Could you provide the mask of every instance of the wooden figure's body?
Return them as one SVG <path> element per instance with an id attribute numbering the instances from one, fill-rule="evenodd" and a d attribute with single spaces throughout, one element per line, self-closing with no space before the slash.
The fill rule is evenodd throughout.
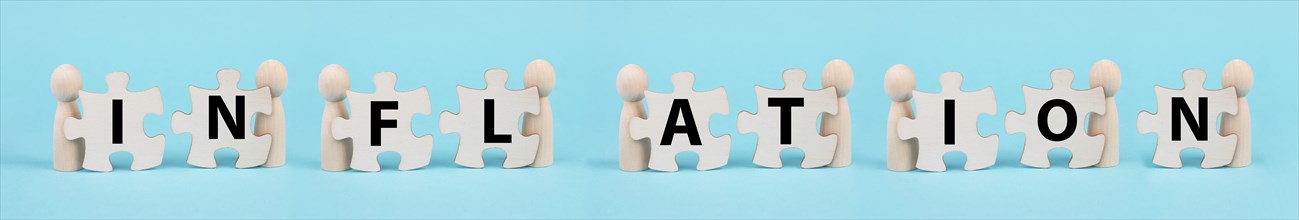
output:
<path id="1" fill-rule="evenodd" d="M 278 167 L 282 166 L 286 163 L 285 146 L 287 140 L 285 126 L 284 110 L 282 100 L 278 97 L 273 96 L 270 103 L 271 109 L 270 114 L 258 114 L 255 126 L 255 130 L 254 134 L 261 135 L 265 135 L 271 137 L 271 144 L 268 150 L 268 154 L 266 162 L 261 166 L 266 167 Z"/>
<path id="2" fill-rule="evenodd" d="M 269 135 L 272 139 L 267 159 L 263 167 L 276 167 L 283 166 L 285 162 L 286 133 L 285 114 L 281 98 L 288 81 L 287 76 L 287 72 L 283 64 L 277 60 L 271 59 L 261 63 L 256 73 L 256 80 L 258 88 L 266 88 L 270 89 L 271 97 L 271 110 L 270 114 L 257 114 L 255 125 L 254 135 Z"/>
<path id="3" fill-rule="evenodd" d="M 884 81 L 885 94 L 890 98 L 891 104 L 888 116 L 885 140 L 887 157 L 887 168 L 892 171 L 910 171 L 915 169 L 918 148 L 916 139 L 902 139 L 898 136 L 897 125 L 901 118 L 914 119 L 911 97 L 916 85 L 914 73 L 907 65 L 897 64 L 888 69 Z"/>
<path id="4" fill-rule="evenodd" d="M 321 169 L 328 171 L 344 171 L 349 169 L 352 156 L 352 143 L 351 139 L 338 140 L 333 138 L 332 129 L 332 124 L 335 119 L 349 119 L 347 109 L 344 103 L 340 102 L 327 102 L 322 114 L 321 145 Z"/>
<path id="5" fill-rule="evenodd" d="M 505 86 L 509 75 L 504 69 L 494 68 L 484 72 L 486 87 L 480 90 L 461 86 L 456 88 L 459 99 L 460 113 L 456 114 L 446 110 L 439 115 L 439 128 L 443 134 L 458 133 L 460 138 L 455 160 L 456 164 L 472 168 L 484 168 L 482 152 L 490 148 L 501 148 L 508 155 L 503 163 L 503 168 L 517 168 L 530 165 L 535 161 L 539 139 L 538 135 L 525 136 L 519 129 L 519 118 L 526 113 L 539 114 L 538 88 L 531 87 L 520 90 L 510 90 Z"/>
<path id="6" fill-rule="evenodd" d="M 1100 160 L 1095 166 L 1100 167 L 1113 167 L 1118 165 L 1120 160 L 1119 147 L 1119 133 L 1118 111 L 1114 97 L 1105 97 L 1104 100 L 1106 114 L 1094 114 L 1090 115 L 1088 135 L 1102 136 L 1106 139 L 1101 153 Z"/>
<path id="7" fill-rule="evenodd" d="M 619 168 L 624 171 L 632 172 L 646 170 L 648 166 L 650 145 L 648 139 L 632 139 L 630 132 L 630 123 L 632 119 L 644 120 L 646 116 L 646 110 L 643 102 L 644 94 L 648 87 L 648 78 L 644 69 L 634 64 L 628 64 L 619 71 L 616 81 L 616 85 L 619 96 L 623 99 L 623 105 L 620 116 L 619 131 Z"/>
<path id="8" fill-rule="evenodd" d="M 1154 164 L 1170 168 L 1181 168 L 1182 164 L 1180 153 L 1187 148 L 1200 148 L 1204 155 L 1201 168 L 1213 168 L 1228 165 L 1232 160 L 1236 150 L 1237 136 L 1233 135 L 1221 136 L 1217 129 L 1218 119 L 1221 114 L 1233 114 L 1237 112 L 1237 95 L 1235 89 L 1208 90 L 1204 88 L 1206 73 L 1200 69 L 1188 69 L 1183 72 L 1184 88 L 1179 90 L 1159 86 L 1155 86 L 1157 108 L 1158 115 L 1145 111 L 1139 112 L 1137 127 L 1140 133 L 1159 133 L 1153 160 Z"/>
<path id="9" fill-rule="evenodd" d="M 192 104 L 191 115 L 178 111 L 174 112 L 171 119 L 173 133 L 192 133 L 192 140 L 187 162 L 192 165 L 205 168 L 216 168 L 215 151 L 228 147 L 237 150 L 239 155 L 235 165 L 238 168 L 250 168 L 265 165 L 272 139 L 269 135 L 256 135 L 250 125 L 255 115 L 269 113 L 271 109 L 271 95 L 269 89 L 265 87 L 253 90 L 242 90 L 237 87 L 241 74 L 236 69 L 222 69 L 217 74 L 219 85 L 217 89 L 207 89 L 194 86 L 188 87 Z M 226 112 L 218 111 L 219 107 L 225 107 Z M 215 127 L 210 123 L 216 123 Z"/>
<path id="10" fill-rule="evenodd" d="M 133 158 L 131 170 L 145 170 L 161 165 L 166 142 L 164 135 L 148 136 L 144 132 L 143 122 L 145 114 L 154 114 L 161 115 L 163 110 L 162 97 L 157 87 L 138 92 L 128 91 L 129 75 L 124 72 L 112 72 L 105 77 L 108 88 L 107 93 L 92 93 L 84 91 L 79 92 L 79 98 L 87 110 L 82 118 L 70 118 L 65 120 L 64 129 L 67 140 L 83 139 L 86 147 L 83 168 L 94 171 L 108 172 L 113 170 L 109 157 L 113 152 L 124 151 L 131 153 Z M 120 117 L 119 123 L 114 123 L 114 117 Z M 119 132 L 120 136 L 114 135 L 114 130 Z"/>
<path id="11" fill-rule="evenodd" d="M 650 145 L 648 139 L 643 139 L 639 140 L 631 138 L 629 126 L 632 119 L 646 119 L 646 114 L 643 102 L 638 101 L 634 102 L 625 102 L 620 115 L 619 136 L 619 165 L 620 169 L 624 171 L 642 171 L 648 168 L 649 152 Z"/>
<path id="12" fill-rule="evenodd" d="M 918 151 L 916 167 L 921 170 L 939 172 L 946 171 L 946 165 L 942 158 L 947 152 L 960 151 L 966 155 L 967 159 L 964 170 L 977 170 L 992 166 L 996 161 L 999 140 L 998 135 L 980 136 L 977 127 L 977 116 L 981 114 L 995 115 L 997 107 L 994 92 L 990 87 L 971 92 L 961 91 L 963 76 L 958 72 L 947 72 L 940 75 L 941 93 L 912 92 L 918 109 L 915 119 L 902 118 L 898 123 L 898 136 L 904 139 L 918 139 Z"/>
<path id="13" fill-rule="evenodd" d="M 524 114 L 523 135 L 528 136 L 536 135 L 539 141 L 535 158 L 530 167 L 547 167 L 554 163 L 554 153 L 553 144 L 554 140 L 553 117 L 551 110 L 549 99 L 549 94 L 553 89 L 555 82 L 554 70 L 552 65 L 548 62 L 541 59 L 530 62 L 525 69 L 524 79 L 526 87 L 536 87 L 539 97 L 539 110 L 537 114 Z"/>
<path id="14" fill-rule="evenodd" d="M 839 97 L 837 100 L 837 115 L 826 114 L 822 114 L 821 135 L 836 135 L 836 146 L 835 155 L 828 167 L 845 167 L 851 165 L 852 157 L 852 145 L 851 136 L 852 132 L 851 119 L 851 113 L 848 101 L 846 97 Z"/>
<path id="15" fill-rule="evenodd" d="M 554 160 L 553 137 L 553 118 L 548 97 L 539 97 L 539 107 L 538 114 L 534 115 L 525 113 L 522 134 L 529 136 L 538 136 L 538 147 L 534 161 L 528 166 L 533 167 L 547 167 L 553 164 Z"/>
<path id="16" fill-rule="evenodd" d="M 321 169 L 328 171 L 344 171 L 349 169 L 352 155 L 352 144 L 351 139 L 338 140 L 334 138 L 332 126 L 334 119 L 349 119 L 348 111 L 345 103 L 347 94 L 350 89 L 350 79 L 348 73 L 341 65 L 331 64 L 322 69 L 319 77 L 318 88 L 321 95 L 326 102 L 322 115 L 321 136 Z"/>
<path id="17" fill-rule="evenodd" d="M 1121 73 L 1119 68 L 1113 61 L 1106 59 L 1102 59 L 1095 63 L 1090 71 L 1089 81 L 1092 88 L 1102 88 L 1105 96 L 1105 114 L 1091 114 L 1088 124 L 1088 134 L 1093 136 L 1100 135 L 1104 135 L 1105 141 L 1100 160 L 1096 166 L 1099 167 L 1110 167 L 1117 166 L 1120 160 L 1119 141 L 1120 132 L 1119 128 L 1118 113 L 1115 96 L 1121 85 Z"/>
<path id="18" fill-rule="evenodd" d="M 69 140 L 65 134 L 63 125 L 67 119 L 74 118 L 80 118 L 80 112 L 75 102 L 59 102 L 56 108 L 54 120 L 55 125 L 53 133 L 54 137 L 53 142 L 54 168 L 59 171 L 76 171 L 81 169 L 84 158 L 84 144 L 83 140 Z"/>
<path id="19" fill-rule="evenodd" d="M 826 136 L 833 134 L 837 136 L 835 154 L 833 160 L 828 166 L 833 167 L 845 167 L 851 165 L 852 161 L 852 123 L 848 100 L 846 97 L 853 87 L 854 79 L 853 72 L 850 65 L 843 60 L 835 59 L 828 62 L 823 68 L 822 77 L 823 88 L 834 88 L 838 97 L 837 104 L 837 109 L 835 114 L 822 114 L 821 135 Z"/>
<path id="20" fill-rule="evenodd" d="M 1221 135 L 1235 135 L 1237 139 L 1236 149 L 1231 163 L 1228 164 L 1229 167 L 1245 167 L 1252 164 L 1251 134 L 1250 123 L 1251 118 L 1248 103 L 1246 97 L 1241 97 L 1237 100 L 1238 110 L 1238 114 L 1224 114 L 1222 118 L 1223 121 Z"/>
<path id="21" fill-rule="evenodd" d="M 647 109 L 650 113 L 646 119 L 631 119 L 630 126 L 631 137 L 635 139 L 649 139 L 651 144 L 648 168 L 660 171 L 674 172 L 678 170 L 676 155 L 684 151 L 694 151 L 698 156 L 697 170 L 703 171 L 719 168 L 727 164 L 729 158 L 731 141 L 729 135 L 712 136 L 709 125 L 711 114 L 726 114 L 729 110 L 726 92 L 723 87 L 703 92 L 696 92 L 693 88 L 695 80 L 694 74 L 689 72 L 679 72 L 672 75 L 674 91 L 670 93 L 645 92 L 645 98 L 648 103 Z"/>
<path id="22" fill-rule="evenodd" d="M 827 114 L 832 115 L 836 113 L 838 99 L 834 87 L 817 90 L 808 90 L 803 86 L 807 76 L 806 72 L 800 69 L 790 69 L 783 72 L 784 88 L 774 89 L 755 86 L 759 109 L 756 114 L 745 111 L 740 112 L 737 119 L 737 131 L 741 133 L 757 133 L 758 137 L 753 163 L 760 166 L 771 168 L 781 168 L 783 164 L 779 154 L 785 148 L 798 148 L 804 152 L 801 168 L 814 168 L 829 165 L 834 158 L 837 139 L 836 135 L 821 136 L 817 128 L 818 115 Z"/>
<path id="23" fill-rule="evenodd" d="M 1233 157 L 1232 162 L 1227 165 L 1230 167 L 1243 167 L 1248 166 L 1252 163 L 1251 128 L 1251 120 L 1250 111 L 1247 99 L 1247 95 L 1252 88 L 1253 80 L 1253 72 L 1249 64 L 1242 60 L 1236 59 L 1228 62 L 1223 69 L 1222 86 L 1234 88 L 1238 97 L 1237 103 L 1238 109 L 1235 114 L 1224 114 L 1222 117 L 1222 126 L 1221 133 L 1223 136 L 1236 134 L 1237 139 L 1236 150 Z"/>
<path id="24" fill-rule="evenodd" d="M 53 165 L 55 170 L 62 171 L 76 171 L 81 169 L 84 159 L 84 143 L 82 139 L 72 140 L 68 139 L 64 131 L 64 124 L 67 119 L 77 119 L 82 118 L 77 103 L 78 94 L 82 87 L 82 80 L 80 72 L 73 65 L 63 64 L 56 68 L 51 77 L 51 90 L 58 103 L 54 114 L 53 135 Z"/>

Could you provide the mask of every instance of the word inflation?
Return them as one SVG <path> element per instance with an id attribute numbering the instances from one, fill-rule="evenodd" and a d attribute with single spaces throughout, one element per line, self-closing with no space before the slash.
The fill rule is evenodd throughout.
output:
<path id="1" fill-rule="evenodd" d="M 885 141 L 888 169 L 895 171 L 946 171 L 943 155 L 957 150 L 967 155 L 966 171 L 991 167 L 996 161 L 999 136 L 978 133 L 977 116 L 998 113 L 992 89 L 962 90 L 964 76 L 958 72 L 943 72 L 938 79 L 940 92 L 917 92 L 915 75 L 909 66 L 896 64 L 884 73 L 884 91 L 890 102 Z M 433 150 L 433 135 L 416 136 L 410 127 L 415 114 L 432 115 L 428 89 L 397 89 L 397 74 L 383 71 L 373 75 L 374 93 L 352 91 L 347 70 L 334 63 L 320 71 L 318 89 L 326 104 L 321 122 L 321 169 L 329 171 L 380 171 L 377 155 L 386 151 L 401 154 L 400 170 L 419 169 L 429 164 Z M 729 113 L 728 94 L 723 88 L 695 91 L 695 73 L 681 72 L 671 75 L 672 92 L 648 91 L 648 76 L 642 67 L 629 63 L 618 72 L 616 87 L 624 102 L 619 124 L 619 169 L 626 171 L 678 171 L 677 153 L 689 150 L 699 155 L 697 170 L 722 168 L 730 160 L 731 136 L 710 133 L 710 115 Z M 129 74 L 117 71 L 106 75 L 107 93 L 83 92 L 81 74 L 73 65 L 58 65 L 51 76 L 51 89 L 58 103 L 55 113 L 53 135 L 54 169 L 61 171 L 112 171 L 109 155 L 119 151 L 132 153 L 131 170 L 146 170 L 161 165 L 166 136 L 144 134 L 143 118 L 149 114 L 163 114 L 162 96 L 156 87 L 141 91 L 128 91 Z M 852 163 L 851 115 L 847 96 L 853 85 L 854 72 L 846 61 L 832 59 L 822 70 L 820 89 L 806 89 L 807 71 L 787 68 L 781 75 L 784 85 L 753 87 L 759 109 L 738 114 L 737 132 L 758 134 L 753 164 L 764 167 L 781 168 L 780 151 L 795 147 L 805 153 L 801 168 L 846 167 Z M 484 74 L 485 88 L 458 87 L 459 113 L 445 111 L 438 114 L 440 132 L 460 135 L 454 162 L 465 167 L 484 168 L 483 150 L 496 147 L 506 151 L 505 168 L 548 167 L 554 163 L 554 128 L 549 98 L 556 81 L 551 63 L 538 59 L 526 65 L 522 89 L 507 88 L 507 70 L 490 68 Z M 1118 121 L 1115 97 L 1122 80 L 1118 66 L 1110 60 L 1099 60 L 1089 72 L 1090 89 L 1070 88 L 1076 77 L 1071 69 L 1050 70 L 1047 87 L 1023 86 L 1026 111 L 1005 113 L 1005 131 L 1026 134 L 1020 162 L 1029 167 L 1048 168 L 1047 151 L 1062 147 L 1072 152 L 1069 168 L 1118 166 Z M 190 87 L 191 113 L 176 111 L 171 118 L 173 133 L 193 133 L 187 163 L 201 168 L 216 168 L 215 151 L 226 147 L 238 151 L 237 168 L 276 167 L 285 165 L 285 115 L 281 98 L 289 78 L 283 63 L 267 59 L 256 71 L 256 89 L 246 90 L 238 87 L 242 73 L 232 68 L 216 72 L 217 88 Z M 1206 71 L 1197 68 L 1183 71 L 1184 90 L 1156 86 L 1156 113 L 1141 111 L 1137 119 L 1139 133 L 1159 132 L 1153 164 L 1171 168 L 1181 168 L 1180 151 L 1198 147 L 1206 155 L 1200 167 L 1242 167 L 1250 165 L 1250 116 L 1246 96 L 1252 87 L 1253 73 L 1247 62 L 1233 59 L 1222 69 L 1222 89 L 1205 89 Z"/>

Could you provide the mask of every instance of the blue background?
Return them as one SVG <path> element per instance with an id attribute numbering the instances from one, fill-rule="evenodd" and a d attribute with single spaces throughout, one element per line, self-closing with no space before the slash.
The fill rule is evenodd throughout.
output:
<path id="1" fill-rule="evenodd" d="M 0 218 L 469 218 L 904 218 L 979 218 L 1002 217 L 1083 218 L 1299 218 L 1299 143 L 1296 117 L 1299 67 L 1299 3 L 1295 2 L 1193 2 L 2 2 L 0 14 Z M 146 133 L 168 135 L 164 165 L 144 172 L 129 172 L 129 153 L 114 154 L 116 172 L 55 172 L 51 166 L 51 118 L 56 104 L 47 87 L 50 73 L 58 64 L 73 64 L 82 71 L 86 91 L 103 92 L 106 73 L 123 70 L 132 74 L 131 90 L 161 87 L 166 112 L 191 111 L 186 86 L 216 87 L 215 71 L 228 67 L 243 70 L 243 88 L 251 88 L 258 63 L 271 57 L 285 62 L 291 76 L 284 98 L 288 132 L 288 164 L 282 168 L 233 169 L 234 150 L 220 150 L 217 170 L 196 168 L 185 163 L 191 134 L 171 134 L 169 116 L 146 116 Z M 961 171 L 964 155 L 947 154 L 949 173 L 890 172 L 885 167 L 883 140 L 888 100 L 882 92 L 882 74 L 896 62 L 916 69 L 919 91 L 938 91 L 937 75 L 945 71 L 963 71 L 967 90 L 991 86 L 996 92 L 1000 114 L 979 116 L 981 133 L 1002 135 L 996 166 L 975 172 Z M 617 70 L 632 62 L 648 69 L 653 91 L 670 91 L 669 74 L 682 70 L 698 74 L 697 88 L 726 87 L 732 112 L 712 117 L 714 134 L 734 134 L 729 166 L 706 172 L 693 171 L 696 155 L 682 154 L 682 172 L 622 172 L 617 169 L 617 120 L 622 104 L 613 87 Z M 315 86 L 319 70 L 334 62 L 349 69 L 355 91 L 373 91 L 372 73 L 392 70 L 400 76 L 399 90 L 428 86 L 435 115 L 414 117 L 414 133 L 435 135 L 431 165 L 415 171 L 395 172 L 399 155 L 382 154 L 383 173 L 327 172 L 319 170 L 319 124 L 324 103 Z M 437 132 L 437 111 L 458 111 L 455 85 L 483 87 L 482 71 L 497 66 L 510 70 L 512 87 L 519 88 L 524 64 L 541 57 L 554 63 L 558 78 L 551 100 L 556 124 L 556 164 L 544 169 L 500 169 L 504 152 L 489 149 L 486 170 L 462 168 L 452 162 L 458 137 Z M 819 87 L 821 66 L 835 58 L 847 60 L 856 70 L 856 84 L 849 97 L 853 115 L 854 165 L 835 169 L 797 169 L 802 153 L 795 149 L 783 152 L 786 169 L 762 169 L 750 163 L 757 135 L 735 133 L 735 117 L 739 111 L 757 109 L 752 86 L 781 87 L 781 70 L 802 67 L 810 72 L 809 87 Z M 1136 133 L 1137 112 L 1155 109 L 1153 86 L 1182 87 L 1181 70 L 1201 67 L 1210 73 L 1207 88 L 1219 88 L 1222 65 L 1235 57 L 1250 62 L 1257 78 L 1252 92 L 1254 164 L 1247 168 L 1199 169 L 1200 150 L 1184 151 L 1187 169 L 1165 169 L 1151 164 L 1156 136 Z M 1117 96 L 1121 127 L 1121 165 L 1114 168 L 1067 169 L 1068 150 L 1053 150 L 1051 169 L 1029 168 L 1018 163 L 1024 134 L 1006 134 L 1002 122 L 1005 111 L 1024 109 L 1021 85 L 1048 86 L 1051 68 L 1070 68 L 1079 74 L 1074 87 L 1083 88 L 1092 62 L 1111 58 L 1122 67 L 1124 85 Z"/>

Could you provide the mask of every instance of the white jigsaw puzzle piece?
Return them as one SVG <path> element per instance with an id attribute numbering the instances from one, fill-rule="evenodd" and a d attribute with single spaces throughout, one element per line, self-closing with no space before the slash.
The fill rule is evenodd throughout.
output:
<path id="1" fill-rule="evenodd" d="M 185 114 L 181 111 L 174 112 L 171 119 L 173 133 L 192 133 L 192 141 L 187 161 L 190 165 L 206 168 L 213 168 L 217 166 L 214 154 L 219 149 L 227 147 L 235 149 L 238 153 L 238 158 L 235 165 L 238 169 L 255 167 L 265 164 L 269 153 L 269 149 L 272 139 L 270 135 L 256 136 L 253 132 L 253 114 L 258 113 L 271 113 L 271 97 L 269 88 L 264 87 L 253 90 L 242 90 L 237 87 L 240 80 L 240 71 L 233 69 L 223 69 L 217 72 L 218 88 L 214 90 L 193 86 L 189 87 L 193 114 Z M 228 115 L 217 112 L 212 112 L 210 100 L 212 96 L 220 97 L 223 105 L 229 109 Z M 229 126 L 225 120 L 234 120 L 242 127 L 243 139 L 236 139 Z M 238 111 L 238 98 L 243 96 L 242 115 Z M 210 132 L 216 132 L 217 139 L 210 139 Z M 217 121 L 211 122 L 210 116 L 217 114 Z M 216 123 L 215 130 L 210 130 L 211 123 Z M 230 119 L 226 116 L 239 117 L 243 119 Z"/>
<path id="2" fill-rule="evenodd" d="M 639 140 L 648 138 L 651 142 L 650 159 L 647 167 L 655 170 L 673 172 L 678 170 L 676 155 L 683 151 L 694 151 L 698 156 L 697 170 L 710 170 L 725 166 L 729 158 L 731 140 L 729 135 L 713 136 L 710 130 L 709 119 L 712 114 L 726 115 L 729 111 L 729 105 L 724 87 L 704 92 L 696 92 L 693 88 L 695 80 L 694 74 L 689 72 L 679 72 L 672 75 L 674 91 L 667 94 L 648 91 L 644 94 L 647 105 L 648 119 L 635 118 L 631 119 L 629 127 L 631 138 Z M 682 125 L 685 120 L 693 120 L 696 124 L 701 145 L 691 145 L 686 134 L 678 134 L 673 137 L 671 143 L 663 144 L 665 130 L 674 100 L 686 100 L 689 104 L 693 117 L 686 116 L 681 112 L 682 118 L 677 118 L 677 125 Z"/>
<path id="3" fill-rule="evenodd" d="M 996 161 L 999 140 L 998 135 L 980 136 L 977 127 L 978 114 L 995 115 L 997 106 L 993 90 L 989 87 L 972 92 L 965 92 L 960 89 L 964 77 L 958 72 L 947 72 L 940 75 L 941 92 L 937 94 L 913 91 L 917 113 L 915 118 L 901 118 L 898 122 L 898 134 L 901 139 L 919 139 L 916 168 L 927 171 L 940 172 L 947 170 L 942 157 L 949 151 L 962 151 L 968 159 L 964 170 L 977 170 L 992 166 Z M 952 145 L 946 145 L 944 128 L 947 121 L 945 113 L 945 100 L 954 100 L 954 110 L 952 114 L 954 128 Z"/>
<path id="4" fill-rule="evenodd" d="M 1158 115 L 1145 111 L 1139 113 L 1137 126 L 1139 133 L 1145 134 L 1153 132 L 1157 134 L 1157 142 L 1153 160 L 1154 164 L 1171 168 L 1182 168 L 1181 151 L 1187 148 L 1198 148 L 1203 151 L 1204 157 L 1201 164 L 1201 168 L 1214 168 L 1227 165 L 1232 161 L 1238 139 L 1235 135 L 1221 136 L 1218 130 L 1218 122 L 1221 114 L 1236 114 L 1238 109 L 1236 90 L 1231 88 L 1216 90 L 1205 90 L 1204 85 L 1206 78 L 1206 73 L 1201 69 L 1196 68 L 1183 71 L 1184 89 L 1178 90 L 1155 85 L 1157 109 Z M 1206 140 L 1202 141 L 1198 140 L 1186 118 L 1191 116 L 1206 121 L 1201 126 L 1207 127 Z M 1174 97 L 1183 97 L 1191 115 L 1182 115 L 1174 114 L 1173 103 Z M 1172 131 L 1174 120 L 1181 124 L 1180 129 L 1180 140 L 1175 141 Z M 1207 99 L 1203 106 L 1198 102 L 1200 98 Z M 1198 111 L 1201 107 L 1205 108 L 1204 114 Z"/>
<path id="5" fill-rule="evenodd" d="M 461 136 L 454 162 L 462 166 L 474 168 L 484 168 L 482 152 L 487 149 L 495 147 L 504 150 L 507 156 L 503 164 L 503 168 L 517 168 L 533 164 L 540 141 L 538 135 L 523 136 L 519 126 L 520 117 L 525 113 L 537 114 L 540 110 L 539 94 L 536 87 L 531 87 L 521 90 L 511 90 L 507 88 L 508 74 L 504 69 L 495 68 L 485 71 L 486 88 L 480 90 L 457 86 L 459 98 L 460 114 L 454 114 L 445 110 L 439 117 L 439 126 L 442 134 L 457 133 Z M 490 119 L 495 135 L 508 135 L 509 143 L 488 143 L 486 126 L 488 118 L 485 110 L 489 99 L 494 108 Z"/>
<path id="6" fill-rule="evenodd" d="M 1081 168 L 1093 166 L 1098 163 L 1105 143 L 1105 135 L 1089 136 L 1086 132 L 1085 119 L 1091 114 L 1105 114 L 1105 102 L 1103 89 L 1098 87 L 1085 90 L 1072 90 L 1074 74 L 1070 69 L 1055 69 L 1050 74 L 1052 85 L 1049 89 L 1040 89 L 1027 86 L 1023 86 L 1026 108 L 1024 113 L 1009 111 L 1005 117 L 1005 126 L 1008 133 L 1025 133 L 1024 149 L 1021 156 L 1021 164 L 1038 168 L 1049 168 L 1048 151 L 1057 147 L 1067 148 L 1072 154 L 1069 168 Z M 1063 100 L 1071 105 L 1072 115 L 1062 107 L 1055 107 L 1046 110 L 1053 112 L 1042 112 L 1042 107 L 1048 103 L 1057 100 Z M 1058 135 L 1066 130 L 1071 130 L 1072 134 L 1059 142 L 1049 139 L 1042 134 L 1043 129 Z M 1066 128 L 1070 117 L 1074 118 L 1075 127 Z M 1046 113 L 1046 127 L 1038 120 Z"/>
<path id="7" fill-rule="evenodd" d="M 837 141 L 837 135 L 821 136 L 817 124 L 821 113 L 836 114 L 838 109 L 837 96 L 834 87 L 818 90 L 807 90 L 804 86 L 807 75 L 802 69 L 788 69 L 782 74 L 785 85 L 783 89 L 772 89 L 756 86 L 758 114 L 742 111 L 737 117 L 737 130 L 741 133 L 758 133 L 758 139 L 752 163 L 760 166 L 780 169 L 783 165 L 779 153 L 786 148 L 799 148 L 805 155 L 801 165 L 802 168 L 814 168 L 828 165 L 833 159 Z M 784 112 L 780 106 L 769 106 L 770 98 L 796 98 L 800 100 L 796 106 L 788 108 L 789 112 Z M 789 144 L 782 143 L 782 118 L 785 114 L 789 115 Z"/>
<path id="8" fill-rule="evenodd" d="M 129 74 L 122 72 L 112 72 L 105 77 L 108 88 L 106 93 L 95 93 L 80 91 L 79 96 L 85 110 L 81 118 L 69 118 L 64 122 L 65 135 L 69 140 L 84 139 L 85 153 L 83 168 L 94 171 L 107 172 L 113 169 L 109 156 L 114 152 L 125 151 L 132 154 L 133 160 L 131 170 L 143 170 L 152 168 L 161 164 L 165 147 L 165 135 L 148 136 L 144 132 L 143 120 L 146 114 L 161 115 L 163 111 L 162 98 L 157 86 L 138 92 L 128 91 Z M 114 121 L 114 100 L 120 100 L 121 104 L 120 120 Z M 114 124 L 120 125 L 121 139 L 119 143 L 113 140 Z"/>
<path id="9" fill-rule="evenodd" d="M 427 88 L 422 87 L 409 91 L 397 91 L 395 87 L 398 78 L 393 72 L 381 72 L 374 75 L 375 93 L 362 93 L 348 90 L 347 100 L 351 110 L 351 118 L 335 118 L 331 125 L 334 138 L 338 140 L 351 139 L 353 144 L 352 160 L 350 165 L 351 169 L 369 172 L 379 171 L 380 167 L 377 158 L 378 154 L 390 151 L 398 153 L 402 157 L 397 169 L 402 170 L 417 169 L 428 165 L 432 154 L 433 138 L 431 134 L 416 137 L 411 126 L 413 114 L 431 115 L 431 106 Z M 373 115 L 373 104 L 396 101 L 396 108 L 379 110 L 379 115 Z M 379 137 L 372 136 L 372 126 L 382 126 L 383 121 L 392 121 L 393 127 L 383 127 Z M 375 137 L 379 141 L 379 145 L 374 145 Z M 375 118 L 381 122 L 373 121 Z"/>

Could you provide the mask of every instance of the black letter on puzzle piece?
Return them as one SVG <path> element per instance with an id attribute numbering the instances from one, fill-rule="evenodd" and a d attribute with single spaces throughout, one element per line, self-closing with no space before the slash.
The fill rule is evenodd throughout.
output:
<path id="1" fill-rule="evenodd" d="M 381 114 L 381 110 L 394 110 L 398 109 L 398 103 L 395 101 L 371 101 L 371 108 L 371 146 L 381 146 L 381 128 L 397 128 L 397 120 L 392 120 L 382 119 Z"/>
<path id="2" fill-rule="evenodd" d="M 122 116 L 123 100 L 119 99 L 113 99 L 112 132 L 112 144 L 122 144 L 123 140 L 122 127 L 123 122 Z"/>
<path id="3" fill-rule="evenodd" d="M 688 99 L 674 99 L 671 108 L 662 138 L 661 139 L 660 145 L 671 145 L 674 135 L 679 133 L 683 133 L 687 134 L 691 146 L 692 145 L 702 145 L 689 103 Z M 684 125 L 678 126 L 676 122 L 679 114 L 684 117 Z"/>
<path id="4" fill-rule="evenodd" d="M 1178 118 L 1184 118 L 1193 132 L 1193 134 L 1198 141 L 1207 141 L 1207 120 L 1209 116 L 1207 114 L 1207 97 L 1198 97 L 1198 113 L 1199 117 L 1197 123 L 1195 116 L 1191 111 L 1187 103 L 1183 97 L 1173 97 L 1172 104 L 1172 141 L 1181 141 L 1181 120 Z"/>
<path id="5" fill-rule="evenodd" d="M 218 126 L 217 122 L 218 114 L 212 114 L 215 113 L 219 113 L 219 115 L 227 126 L 229 131 L 235 139 L 244 139 L 244 115 L 244 96 L 236 96 L 235 105 L 236 111 L 235 115 L 231 115 L 229 108 L 225 104 L 220 96 L 212 95 L 209 98 L 209 139 L 218 139 Z"/>
<path id="6" fill-rule="evenodd" d="M 1037 123 L 1039 131 L 1046 139 L 1057 142 L 1065 140 L 1072 136 L 1075 131 L 1077 123 L 1077 118 L 1075 108 L 1068 102 L 1061 99 L 1053 99 L 1046 102 L 1040 109 L 1038 114 Z M 1064 131 L 1058 133 L 1054 133 L 1050 130 L 1048 122 L 1049 114 L 1050 110 L 1056 107 L 1060 107 L 1065 111 L 1066 117 L 1066 123 Z"/>
<path id="7" fill-rule="evenodd" d="M 484 135 L 484 143 L 510 143 L 512 142 L 510 134 L 494 134 L 494 99 L 485 99 L 484 102 Z"/>
<path id="8" fill-rule="evenodd" d="M 954 133 L 955 111 L 955 100 L 951 99 L 945 99 L 944 102 L 945 111 L 944 122 L 944 145 L 954 145 L 955 143 Z"/>
<path id="9" fill-rule="evenodd" d="M 781 137 L 780 142 L 784 145 L 792 144 L 791 131 L 791 111 L 792 107 L 804 107 L 804 98 L 769 98 L 769 107 L 780 107 L 781 113 L 780 125 L 781 131 Z"/>

